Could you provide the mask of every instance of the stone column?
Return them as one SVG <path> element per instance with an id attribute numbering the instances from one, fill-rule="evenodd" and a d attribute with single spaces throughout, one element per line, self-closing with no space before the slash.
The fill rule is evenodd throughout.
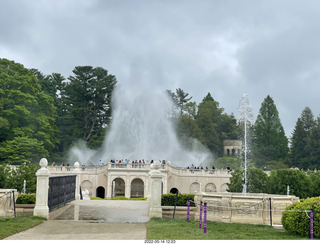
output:
<path id="1" fill-rule="evenodd" d="M 160 169 L 161 165 L 159 161 L 155 161 L 151 166 L 151 171 L 150 169 L 149 175 L 151 179 L 151 199 L 150 203 L 149 216 L 150 218 L 154 217 L 158 217 L 162 218 L 161 198 L 161 182 L 164 175 L 161 173 L 159 169 Z"/>
<path id="2" fill-rule="evenodd" d="M 77 162 L 75 162 L 74 165 L 73 173 L 77 174 L 76 175 L 76 181 L 75 196 L 75 200 L 80 200 L 80 177 L 79 173 L 81 172 L 80 169 L 80 164 Z"/>
<path id="3" fill-rule="evenodd" d="M 33 215 L 35 216 L 39 216 L 44 217 L 48 219 L 49 217 L 48 196 L 49 179 L 50 173 L 48 169 L 47 168 L 48 162 L 46 158 L 42 158 L 40 161 L 40 165 L 41 167 L 36 173 L 37 178 L 36 197 L 36 204 L 35 206 Z"/>
<path id="4" fill-rule="evenodd" d="M 126 198 L 130 198 L 131 196 L 131 182 L 130 175 L 126 177 L 125 182 L 125 196 Z"/>

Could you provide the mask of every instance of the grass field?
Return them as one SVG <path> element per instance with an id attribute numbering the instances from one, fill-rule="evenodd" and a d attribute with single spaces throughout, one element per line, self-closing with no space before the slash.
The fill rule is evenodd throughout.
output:
<path id="1" fill-rule="evenodd" d="M 306 240 L 310 238 L 295 235 L 277 230 L 270 226 L 249 224 L 227 223 L 214 222 L 208 221 L 207 224 L 207 233 L 203 234 L 203 228 L 199 230 L 199 221 L 188 221 L 181 219 L 170 219 L 152 218 L 147 224 L 147 239 L 150 240 Z"/>
<path id="2" fill-rule="evenodd" d="M 1 218 L 0 216 L 0 240 L 4 238 L 14 234 L 30 228 L 42 223 L 45 219 L 41 217 L 33 216 L 31 217 L 26 217 L 6 218 Z"/>

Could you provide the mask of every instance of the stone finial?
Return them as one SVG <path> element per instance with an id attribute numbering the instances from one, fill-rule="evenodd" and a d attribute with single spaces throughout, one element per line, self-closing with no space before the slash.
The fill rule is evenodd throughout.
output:
<path id="1" fill-rule="evenodd" d="M 159 170 L 161 166 L 161 163 L 157 160 L 156 159 L 152 165 L 151 163 L 151 167 L 150 165 L 151 169 L 155 170 Z"/>
<path id="2" fill-rule="evenodd" d="M 43 158 L 41 159 L 39 165 L 40 163 L 41 168 L 47 167 L 48 166 L 48 162 L 46 158 Z"/>

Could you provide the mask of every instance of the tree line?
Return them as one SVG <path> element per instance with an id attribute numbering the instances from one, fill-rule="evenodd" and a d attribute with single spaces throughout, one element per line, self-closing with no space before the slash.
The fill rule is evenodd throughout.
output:
<path id="1" fill-rule="evenodd" d="M 285 195 L 288 194 L 297 196 L 301 198 L 315 197 L 320 195 L 320 190 L 319 186 L 320 182 L 320 171 L 303 171 L 295 169 L 282 169 L 272 170 L 269 175 L 261 169 L 257 168 L 249 168 L 247 174 L 248 181 L 247 184 L 248 192 L 253 193 L 265 193 Z M 242 192 L 243 188 L 244 181 L 243 176 L 243 169 L 236 169 L 232 174 L 232 176 L 228 185 L 228 192 Z"/>
<path id="2" fill-rule="evenodd" d="M 112 116 L 112 93 L 117 84 L 116 76 L 111 74 L 103 67 L 77 66 L 72 70 L 73 74 L 67 78 L 58 73 L 47 75 L 36 69 L 27 69 L 21 64 L 5 59 L 0 59 L 0 163 L 21 164 L 28 161 L 39 162 L 39 158 L 46 157 L 55 162 L 65 162 L 68 149 L 78 140 L 83 140 L 89 148 L 96 149 L 100 147 L 108 131 Z M 275 169 L 280 168 L 297 167 L 307 169 L 319 168 L 320 158 L 320 117 L 315 119 L 310 108 L 306 107 L 298 119 L 289 144 L 289 140 L 286 136 L 274 100 L 268 95 L 262 103 L 256 121 L 248 122 L 249 148 L 248 153 L 249 165 L 261 168 Z M 244 129 L 243 122 L 231 114 L 227 114 L 209 92 L 200 103 L 192 102 L 192 96 L 179 87 L 174 91 L 167 90 L 166 94 L 172 99 L 174 106 L 171 117 L 176 127 L 176 132 L 182 144 L 187 148 L 193 147 L 192 139 L 197 139 L 213 153 L 216 159 L 215 163 L 222 159 L 238 168 L 241 161 L 236 157 L 225 157 L 223 149 L 223 143 L 225 139 L 243 140 Z"/>

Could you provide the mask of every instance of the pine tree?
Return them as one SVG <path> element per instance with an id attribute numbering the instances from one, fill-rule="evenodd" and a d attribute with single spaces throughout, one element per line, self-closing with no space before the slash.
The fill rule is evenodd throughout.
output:
<path id="1" fill-rule="evenodd" d="M 259 113 L 255 122 L 254 128 L 253 151 L 254 156 L 257 166 L 260 167 L 264 166 L 268 161 L 272 161 L 283 160 L 287 157 L 288 151 L 288 140 L 286 136 L 282 125 L 280 120 L 278 111 L 274 102 L 272 98 L 268 95 L 264 100 L 260 108 Z"/>
<path id="2" fill-rule="evenodd" d="M 307 168 L 311 162 L 311 155 L 314 148 L 312 144 L 316 144 L 317 139 L 313 137 L 314 138 L 310 138 L 316 124 L 313 114 L 310 108 L 306 107 L 301 113 L 301 117 L 297 119 L 296 125 L 292 134 L 291 143 L 291 165 L 300 168 Z M 318 134 L 315 130 L 313 134 Z"/>

